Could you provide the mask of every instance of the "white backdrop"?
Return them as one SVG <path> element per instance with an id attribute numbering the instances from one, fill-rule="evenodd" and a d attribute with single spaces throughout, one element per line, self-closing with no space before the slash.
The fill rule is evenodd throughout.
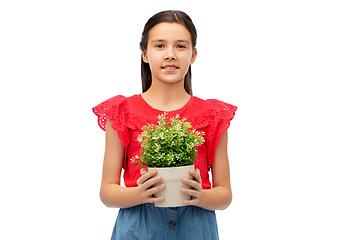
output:
<path id="1" fill-rule="evenodd" d="M 347 1 L 331 0 L 259 1 L 255 0 L 239 1 L 84 1 L 80 0 L 42 1 L 14 1 L 0 2 L 0 61 L 1 99 L 0 201 L 1 239 L 109 239 L 118 210 L 107 208 L 98 200 L 104 149 L 104 132 L 100 130 L 91 108 L 106 99 L 118 94 L 129 96 L 140 92 L 140 51 L 138 45 L 143 27 L 149 17 L 162 10 L 177 9 L 188 12 L 198 29 L 198 56 L 193 68 L 193 87 L 195 95 L 202 98 L 216 98 L 239 106 L 229 131 L 229 153 L 234 201 L 226 211 L 217 211 L 220 235 L 222 240 L 289 239 L 350 239 L 350 163 L 349 92 L 350 68 L 350 9 Z"/>

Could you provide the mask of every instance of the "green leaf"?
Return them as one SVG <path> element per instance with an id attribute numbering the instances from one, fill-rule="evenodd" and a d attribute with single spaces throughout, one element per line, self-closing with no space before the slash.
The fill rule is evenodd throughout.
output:
<path id="1" fill-rule="evenodd" d="M 190 130 L 192 127 L 191 123 L 186 121 L 186 117 L 181 120 L 179 115 L 169 119 L 166 118 L 166 113 L 163 114 L 158 116 L 158 125 L 150 124 L 143 126 L 143 132 L 138 136 L 137 141 L 140 142 L 141 146 L 140 156 L 137 155 L 131 159 L 131 163 L 136 163 L 142 166 L 157 167 L 171 167 L 191 165 L 196 161 L 197 153 L 196 147 L 204 143 L 204 132 L 199 132 L 194 129 Z"/>

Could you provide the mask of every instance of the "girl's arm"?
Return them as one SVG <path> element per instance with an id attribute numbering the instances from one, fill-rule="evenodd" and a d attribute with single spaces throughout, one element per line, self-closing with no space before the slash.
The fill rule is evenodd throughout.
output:
<path id="1" fill-rule="evenodd" d="M 158 202 L 164 199 L 160 198 L 153 198 L 152 194 L 161 190 L 163 185 L 148 191 L 148 187 L 162 180 L 161 178 L 150 178 L 156 174 L 156 172 L 152 173 L 148 173 L 142 172 L 142 176 L 138 181 L 138 187 L 126 187 L 120 186 L 120 181 L 122 166 L 124 158 L 124 153 L 125 151 L 124 146 L 119 137 L 117 132 L 111 127 L 112 121 L 107 118 L 106 131 L 106 146 L 103 167 L 102 184 L 101 182 L 100 195 L 101 200 L 107 207 L 128 208 L 148 202 Z"/>
<path id="2" fill-rule="evenodd" d="M 107 118 L 106 131 L 106 147 L 103 168 L 103 173 L 100 194 L 101 201 L 108 207 L 128 208 L 148 202 L 160 202 L 164 198 L 156 198 L 150 197 L 156 192 L 160 191 L 165 187 L 161 185 L 156 189 L 153 188 L 148 191 L 148 187 L 162 180 L 152 177 L 157 173 L 147 173 L 143 172 L 138 182 L 139 187 L 124 187 L 120 186 L 121 171 L 124 157 L 124 146 L 119 137 L 117 132 L 111 126 L 112 122 Z M 200 187 L 201 181 L 199 171 L 193 171 L 192 174 L 197 181 L 193 181 L 184 179 L 186 183 L 193 186 L 198 191 L 186 190 L 183 192 L 192 191 L 186 193 L 195 197 L 185 204 L 189 205 L 195 205 L 208 210 L 214 210 L 225 209 L 230 205 L 232 198 L 228 158 L 227 153 L 227 132 L 224 132 L 221 136 L 215 155 L 215 160 L 212 166 L 212 173 L 213 189 L 205 189 L 201 191 Z"/>
<path id="3" fill-rule="evenodd" d="M 230 180 L 230 174 L 228 157 L 227 150 L 227 131 L 221 134 L 221 137 L 215 152 L 215 158 L 214 163 L 212 166 L 212 173 L 213 189 L 199 189 L 197 185 L 201 183 L 199 171 L 194 171 L 190 174 L 194 176 L 196 181 L 192 181 L 188 179 L 184 179 L 184 182 L 194 187 L 197 191 L 192 190 L 188 190 L 182 189 L 184 194 L 186 193 L 193 196 L 193 200 L 185 202 L 185 204 L 190 205 L 195 205 L 202 208 L 209 210 L 223 210 L 227 208 L 230 204 L 232 200 L 232 194 Z"/>
<path id="4" fill-rule="evenodd" d="M 101 185 L 100 192 L 100 197 L 102 202 L 108 207 L 112 207 L 125 208 L 135 206 L 143 203 L 143 200 L 138 192 L 137 188 L 128 188 L 120 186 L 120 181 L 122 166 L 124 158 L 124 146 L 119 137 L 118 132 L 111 128 L 112 121 L 107 118 L 106 129 L 106 143 L 104 160 L 103 167 L 103 172 Z"/>

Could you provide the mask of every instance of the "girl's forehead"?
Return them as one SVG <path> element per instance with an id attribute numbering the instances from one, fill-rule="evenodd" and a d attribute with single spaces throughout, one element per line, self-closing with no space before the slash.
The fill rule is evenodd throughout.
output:
<path id="1" fill-rule="evenodd" d="M 186 27 L 179 23 L 172 23 L 164 22 L 156 25 L 149 31 L 148 38 L 149 41 L 153 41 L 154 39 L 171 40 L 180 40 L 178 39 L 186 40 L 191 43 L 191 36 L 190 32 L 186 29 Z"/>

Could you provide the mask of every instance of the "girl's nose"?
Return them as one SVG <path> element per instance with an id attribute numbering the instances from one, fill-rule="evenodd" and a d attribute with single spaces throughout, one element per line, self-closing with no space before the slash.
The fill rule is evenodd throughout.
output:
<path id="1" fill-rule="evenodd" d="M 173 49 L 169 49 L 169 50 L 165 56 L 165 58 L 164 56 L 165 60 L 174 60 L 172 61 L 176 60 L 176 57 L 172 50 Z"/>

